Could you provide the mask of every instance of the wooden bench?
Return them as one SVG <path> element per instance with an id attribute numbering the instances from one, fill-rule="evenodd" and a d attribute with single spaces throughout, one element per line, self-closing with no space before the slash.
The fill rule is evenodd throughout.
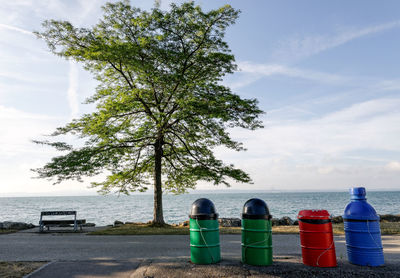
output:
<path id="1" fill-rule="evenodd" d="M 77 212 L 75 211 L 42 211 L 40 216 L 39 227 L 39 232 L 43 232 L 45 225 L 47 228 L 47 230 L 50 230 L 50 227 L 66 225 L 74 225 L 74 231 L 77 231 L 78 224 L 80 226 L 80 230 L 82 230 L 82 225 L 86 223 L 86 219 L 77 219 Z M 67 219 L 45 220 L 44 221 L 43 216 L 65 216 L 72 215 L 73 215 L 75 219 Z"/>

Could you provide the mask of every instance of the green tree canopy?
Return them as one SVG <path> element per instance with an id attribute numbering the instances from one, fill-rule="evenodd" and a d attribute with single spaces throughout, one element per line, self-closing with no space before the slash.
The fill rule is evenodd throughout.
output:
<path id="1" fill-rule="evenodd" d="M 256 99 L 243 99 L 220 82 L 226 74 L 231 74 L 236 68 L 233 55 L 224 39 L 225 29 L 236 21 L 239 12 L 228 5 L 206 12 L 192 2 L 179 5 L 172 4 L 168 12 L 155 8 L 149 12 L 131 6 L 128 1 L 108 3 L 103 7 L 104 16 L 93 28 L 78 28 L 66 21 L 49 20 L 43 23 L 44 31 L 36 33 L 38 37 L 44 39 L 54 54 L 82 63 L 100 83 L 95 92 L 86 102 L 96 104 L 95 112 L 84 115 L 57 129 L 51 136 L 73 134 L 85 140 L 85 145 L 77 148 L 64 142 L 35 141 L 39 143 L 50 145 L 64 153 L 55 157 L 43 167 L 35 170 L 41 178 L 56 178 L 56 183 L 71 179 L 81 180 L 83 176 L 95 176 L 101 173 L 108 173 L 104 181 L 91 183 L 103 193 L 114 191 L 125 193 L 147 190 L 152 179 L 154 184 L 154 223 L 164 224 L 162 209 L 162 191 L 184 193 L 187 189 L 194 188 L 198 180 L 228 185 L 227 177 L 239 182 L 251 182 L 249 175 L 231 165 L 225 164 L 213 154 L 213 148 L 221 145 L 237 151 L 244 150 L 242 144 L 233 140 L 228 132 L 228 128 L 239 127 L 253 130 L 262 127 L 258 118 L 262 111 L 258 108 Z"/>

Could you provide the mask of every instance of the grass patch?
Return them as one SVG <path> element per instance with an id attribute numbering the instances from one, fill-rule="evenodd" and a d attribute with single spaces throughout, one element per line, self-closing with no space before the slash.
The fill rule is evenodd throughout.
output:
<path id="1" fill-rule="evenodd" d="M 220 234 L 241 234 L 241 227 L 220 227 Z"/>
<path id="2" fill-rule="evenodd" d="M 160 227 L 145 223 L 134 223 L 132 224 L 127 224 L 119 226 L 106 228 L 107 229 L 90 232 L 89 235 L 189 235 L 189 227 L 184 227 L 168 225 L 162 226 Z"/>
<path id="3" fill-rule="evenodd" d="M 338 223 L 340 224 L 332 224 L 333 231 L 334 235 L 342 235 L 346 234 L 344 232 L 344 224 L 342 223 Z"/>
<path id="4" fill-rule="evenodd" d="M 299 228 L 300 227 L 292 225 L 294 226 L 272 226 L 272 233 L 277 234 L 298 234 L 299 232 Z"/>
<path id="5" fill-rule="evenodd" d="M 4 229 L 0 229 L 0 234 L 8 234 L 17 232 L 17 230 Z"/>
<path id="6" fill-rule="evenodd" d="M 380 223 L 381 233 L 383 235 L 400 235 L 400 222 L 382 222 Z M 297 226 L 273 226 L 272 228 L 272 232 L 278 234 L 294 234 L 299 233 L 299 227 Z M 334 235 L 343 235 L 345 234 L 344 230 L 344 226 L 343 222 L 338 224 L 332 224 L 333 231 Z"/>
<path id="7" fill-rule="evenodd" d="M 400 235 L 400 222 L 380 222 L 381 234 L 384 235 Z M 342 223 L 338 224 L 333 224 L 333 231 L 335 235 L 344 235 L 344 224 Z"/>
<path id="8" fill-rule="evenodd" d="M 169 225 L 161 226 L 153 226 L 152 224 L 142 223 L 134 223 L 132 224 L 127 224 L 115 227 L 110 227 L 103 230 L 94 231 L 89 233 L 89 235 L 189 235 L 189 226 L 175 226 Z M 220 227 L 220 234 L 241 234 L 241 228 L 239 227 Z"/>
<path id="9" fill-rule="evenodd" d="M 293 226 L 273 226 L 272 228 L 272 232 L 276 234 L 298 234 L 299 232 L 299 226 L 291 225 Z M 344 229 L 343 224 L 333 224 L 332 226 L 334 235 L 344 235 Z"/>
<path id="10" fill-rule="evenodd" d="M 400 235 L 400 222 L 381 222 L 380 225 L 381 229 L 381 233 L 384 235 Z"/>
<path id="11" fill-rule="evenodd" d="M 111 227 L 101 230 L 95 231 L 88 234 L 91 235 L 189 235 L 189 227 L 185 226 L 178 226 L 166 225 L 161 227 L 157 226 L 152 226 L 151 224 L 141 223 L 135 223 L 131 224 L 127 224 L 115 227 Z M 381 231 L 383 235 L 400 235 L 400 222 L 381 222 Z M 299 226 L 272 226 L 272 233 L 277 234 L 299 234 Z M 220 234 L 241 234 L 241 227 L 220 227 Z M 339 224 L 333 224 L 333 233 L 336 235 L 344 235 L 344 229 L 343 222 Z"/>
<path id="12" fill-rule="evenodd" d="M 151 224 L 139 223 L 135 223 L 133 224 L 127 224 L 115 227 L 110 227 L 103 230 L 100 230 L 89 233 L 89 235 L 189 235 L 189 227 L 185 226 L 178 226 L 166 225 L 162 227 L 152 226 Z M 272 226 L 272 232 L 278 234 L 297 234 L 299 231 L 297 226 Z M 241 227 L 220 227 L 220 234 L 241 234 Z"/>
<path id="13" fill-rule="evenodd" d="M 40 267 L 46 263 L 44 262 L 0 262 L 0 277 L 5 278 L 20 278 L 32 272 Z"/>

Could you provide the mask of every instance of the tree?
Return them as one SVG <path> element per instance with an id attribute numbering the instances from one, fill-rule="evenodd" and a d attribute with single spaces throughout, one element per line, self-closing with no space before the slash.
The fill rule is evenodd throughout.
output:
<path id="1" fill-rule="evenodd" d="M 251 182 L 249 175 L 231 165 L 225 164 L 213 155 L 213 148 L 221 145 L 237 151 L 244 150 L 242 144 L 233 140 L 228 132 L 228 128 L 239 127 L 253 130 L 262 126 L 258 118 L 263 112 L 257 107 L 257 99 L 243 99 L 220 82 L 225 74 L 231 74 L 237 68 L 227 43 L 223 40 L 226 28 L 237 19 L 239 12 L 228 5 L 206 12 L 192 2 L 179 5 L 171 4 L 170 11 L 165 11 L 155 8 L 148 12 L 132 7 L 128 1 L 107 4 L 103 8 L 105 14 L 98 24 L 91 28 L 78 28 L 66 21 L 49 20 L 43 23 L 44 31 L 35 33 L 38 37 L 44 39 L 53 53 L 62 57 L 80 62 L 100 82 L 95 92 L 86 102 L 96 104 L 95 112 L 84 115 L 57 129 L 51 136 L 73 134 L 85 140 L 84 146 L 75 147 L 64 142 L 36 141 L 36 143 L 49 145 L 65 153 L 55 157 L 43 167 L 35 170 L 40 178 L 56 178 L 55 183 L 70 179 L 80 180 L 85 176 L 94 176 L 105 172 L 109 175 L 103 181 L 91 183 L 102 193 L 108 193 L 113 190 L 127 194 L 134 191 L 146 191 L 152 179 L 154 183 L 154 214 L 153 223 L 164 224 L 162 205 L 162 191 L 184 193 L 201 180 L 230 186 L 227 178 L 240 182 Z"/>

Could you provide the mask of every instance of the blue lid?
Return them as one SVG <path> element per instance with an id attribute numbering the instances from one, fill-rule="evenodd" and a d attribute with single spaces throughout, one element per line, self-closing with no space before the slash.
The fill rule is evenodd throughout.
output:
<path id="1" fill-rule="evenodd" d="M 351 199 L 354 200 L 365 200 L 366 193 L 366 189 L 363 187 L 352 187 L 354 188 L 350 188 L 349 193 L 350 191 Z"/>
<path id="2" fill-rule="evenodd" d="M 344 219 L 367 220 L 378 220 L 381 218 L 377 214 L 374 208 L 367 202 L 365 197 L 366 191 L 364 187 L 355 187 L 350 189 L 351 198 L 351 202 L 346 206 L 343 217 Z"/>

